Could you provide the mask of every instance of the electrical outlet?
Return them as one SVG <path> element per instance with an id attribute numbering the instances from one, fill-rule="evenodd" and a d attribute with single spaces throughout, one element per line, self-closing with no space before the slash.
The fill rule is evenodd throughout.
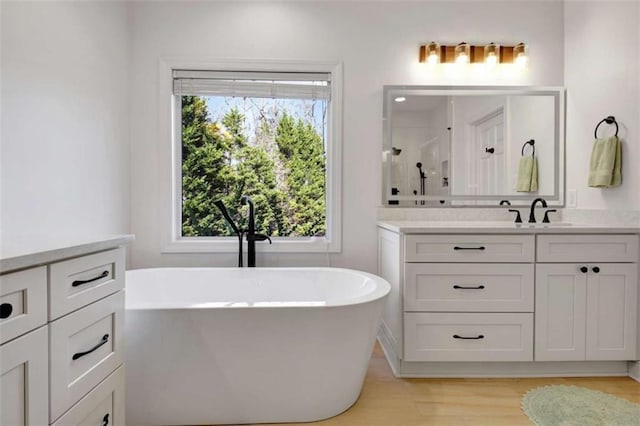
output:
<path id="1" fill-rule="evenodd" d="M 566 206 L 568 208 L 576 208 L 577 206 L 577 190 L 575 189 L 568 189 L 567 193 Z"/>

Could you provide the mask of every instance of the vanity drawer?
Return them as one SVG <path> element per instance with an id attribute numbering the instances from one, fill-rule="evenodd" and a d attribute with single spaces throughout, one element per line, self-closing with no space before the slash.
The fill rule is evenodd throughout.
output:
<path id="1" fill-rule="evenodd" d="M 405 361 L 533 361 L 533 314 L 526 313 L 404 313 L 405 331 Z"/>
<path id="2" fill-rule="evenodd" d="M 410 234 L 405 237 L 405 256 L 406 262 L 516 262 L 525 263 L 534 261 L 534 236 L 530 235 L 430 235 Z"/>
<path id="3" fill-rule="evenodd" d="M 42 325 L 47 322 L 47 283 L 46 266 L 34 268 L 11 273 L 0 276 L 0 344 L 10 340 Z"/>
<path id="4" fill-rule="evenodd" d="M 124 247 L 116 249 L 85 256 L 61 262 L 50 265 L 50 308 L 49 319 L 53 320 L 124 288 L 125 258 Z"/>
<path id="5" fill-rule="evenodd" d="M 475 312 L 533 312 L 534 302 L 534 264 L 432 264 L 406 263 L 405 268 L 405 311 L 427 311 L 444 312 L 448 311 Z"/>
<path id="6" fill-rule="evenodd" d="M 537 241 L 537 261 L 550 263 L 557 262 L 638 262 L 638 235 L 539 235 Z"/>
<path id="7" fill-rule="evenodd" d="M 54 421 L 77 401 L 123 363 L 123 334 L 124 292 L 121 291 L 55 321 L 50 324 L 50 422 Z"/>
<path id="8" fill-rule="evenodd" d="M 51 426 L 73 426 L 80 425 L 103 426 L 122 426 L 125 424 L 124 419 L 124 367 L 120 367 L 84 397 Z"/>

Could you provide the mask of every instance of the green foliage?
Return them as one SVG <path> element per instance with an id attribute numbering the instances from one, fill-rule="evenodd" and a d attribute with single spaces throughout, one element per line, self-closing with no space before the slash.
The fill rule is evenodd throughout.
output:
<path id="1" fill-rule="evenodd" d="M 182 156 L 182 236 L 220 236 L 233 235 L 232 231 L 214 204 L 217 199 L 223 200 L 231 216 L 241 229 L 247 229 L 247 207 L 241 207 L 240 200 L 243 195 L 249 195 L 255 204 L 256 220 L 256 232 L 277 236 L 325 236 L 325 160 L 323 140 L 309 123 L 278 110 L 260 111 L 260 121 L 257 125 L 255 137 L 250 141 L 245 128 L 245 117 L 235 108 L 228 111 L 219 123 L 210 120 L 205 98 L 194 96 L 182 96 L 182 133 L 183 137 Z"/>

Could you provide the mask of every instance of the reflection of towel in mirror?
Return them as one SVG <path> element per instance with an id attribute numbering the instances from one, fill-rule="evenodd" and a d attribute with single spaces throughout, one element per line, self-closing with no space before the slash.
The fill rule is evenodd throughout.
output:
<path id="1" fill-rule="evenodd" d="M 608 138 L 598 139 L 594 142 L 591 156 L 588 182 L 588 186 L 593 187 L 612 187 L 620 185 L 622 180 L 621 175 L 621 144 L 616 135 Z"/>
<path id="2" fill-rule="evenodd" d="M 537 160 L 535 156 L 525 156 L 520 159 L 518 171 L 517 186 L 517 192 L 536 192 L 538 189 L 538 183 Z"/>

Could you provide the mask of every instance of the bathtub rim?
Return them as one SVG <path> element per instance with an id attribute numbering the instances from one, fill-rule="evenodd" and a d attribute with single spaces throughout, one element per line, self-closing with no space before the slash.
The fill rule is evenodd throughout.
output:
<path id="1" fill-rule="evenodd" d="M 375 302 L 388 296 L 391 290 L 391 285 L 384 279 L 374 274 L 354 269 L 335 267 L 256 267 L 252 270 L 295 270 L 299 271 L 314 270 L 325 270 L 343 272 L 354 275 L 359 275 L 374 281 L 375 287 L 372 291 L 353 298 L 325 304 L 324 305 L 304 304 L 287 305 L 286 303 L 281 305 L 253 306 L 240 305 L 218 306 L 210 306 L 186 305 L 182 303 L 160 303 L 144 305 L 138 303 L 134 306 L 127 306 L 127 294 L 125 290 L 125 311 L 147 311 L 182 310 L 231 309 L 323 309 L 352 306 Z M 125 287 L 129 285 L 129 274 L 145 271 L 178 270 L 236 270 L 249 268 L 231 267 L 161 267 L 141 268 L 126 270 Z"/>

